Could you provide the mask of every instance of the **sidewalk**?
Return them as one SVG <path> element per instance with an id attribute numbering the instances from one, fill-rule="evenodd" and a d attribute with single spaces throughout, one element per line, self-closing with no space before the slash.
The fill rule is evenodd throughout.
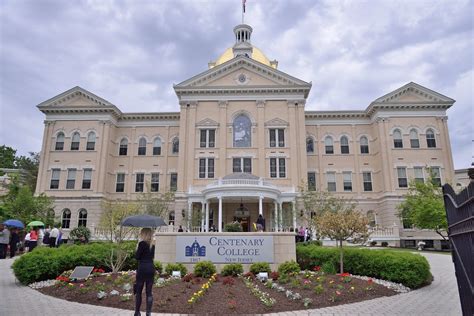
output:
<path id="1" fill-rule="evenodd" d="M 439 254 L 423 253 L 430 263 L 434 280 L 432 284 L 421 289 L 408 293 L 356 303 L 326 308 L 295 312 L 275 313 L 270 315 L 309 315 L 313 316 L 320 315 L 369 315 L 430 316 L 434 315 L 451 316 L 461 315 L 461 309 L 451 256 Z M 128 316 L 133 315 L 133 311 L 124 310 L 70 302 L 44 295 L 28 287 L 23 286 L 16 282 L 10 267 L 14 260 L 10 259 L 0 260 L 0 315 L 16 316 L 23 315 L 71 315 L 84 316 L 99 315 Z M 153 315 L 166 315 L 154 313 Z"/>

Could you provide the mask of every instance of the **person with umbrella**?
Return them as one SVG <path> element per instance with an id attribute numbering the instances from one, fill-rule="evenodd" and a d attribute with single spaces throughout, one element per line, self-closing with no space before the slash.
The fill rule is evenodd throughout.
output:
<path id="1" fill-rule="evenodd" d="M 20 239 L 18 233 L 18 228 L 13 228 L 11 229 L 10 246 L 10 258 L 13 258 L 15 255 L 17 248 L 17 246 L 20 241 Z"/>
<path id="2" fill-rule="evenodd" d="M 7 254 L 8 247 L 10 240 L 10 232 L 6 226 L 2 223 L 0 223 L 0 259 L 5 259 Z"/>

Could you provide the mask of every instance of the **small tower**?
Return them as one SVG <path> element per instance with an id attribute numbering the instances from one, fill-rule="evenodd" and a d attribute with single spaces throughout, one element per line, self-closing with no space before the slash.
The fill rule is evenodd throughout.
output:
<path id="1" fill-rule="evenodd" d="M 247 57 L 252 58 L 253 48 L 251 42 L 252 27 L 246 24 L 241 24 L 234 27 L 234 31 L 236 42 L 233 47 L 234 58 L 235 57 L 242 55 Z"/>

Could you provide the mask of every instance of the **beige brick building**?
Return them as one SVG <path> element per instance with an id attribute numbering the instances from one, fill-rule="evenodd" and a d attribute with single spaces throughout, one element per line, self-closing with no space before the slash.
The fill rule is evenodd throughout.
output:
<path id="1" fill-rule="evenodd" d="M 79 225 L 96 226 L 101 213 L 101 202 L 105 200 L 134 200 L 144 189 L 158 192 L 175 191 L 175 202 L 168 220 L 176 225 L 186 223 L 196 229 L 207 230 L 214 226 L 220 231 L 223 224 L 236 220 L 241 221 L 245 230 L 249 230 L 260 212 L 266 218 L 266 230 L 285 230 L 302 224 L 299 187 L 304 180 L 313 188 L 330 191 L 357 201 L 362 212 L 369 214 L 375 227 L 374 239 L 411 245 L 418 239 L 438 239 L 437 235 L 427 231 L 406 230 L 397 216 L 396 206 L 407 191 L 407 183 L 412 179 L 427 178 L 425 167 L 431 167 L 440 183 L 454 179 L 454 171 L 445 111 L 456 101 L 448 97 L 412 82 L 372 101 L 364 111 L 305 111 L 305 104 L 312 84 L 277 70 L 277 61 L 271 61 L 250 42 L 252 28 L 246 24 L 234 28 L 235 44 L 214 62 L 209 63 L 209 69 L 174 86 L 180 107 L 180 112 L 164 113 L 124 113 L 114 104 L 77 86 L 42 103 L 37 107 L 46 115 L 37 191 L 55 198 L 55 211 L 65 227 L 73 228 Z M 187 219 L 197 217 L 199 221 L 192 224 Z"/>

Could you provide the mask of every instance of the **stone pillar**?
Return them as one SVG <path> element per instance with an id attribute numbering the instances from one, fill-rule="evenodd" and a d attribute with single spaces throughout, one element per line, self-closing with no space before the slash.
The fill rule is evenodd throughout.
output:
<path id="1" fill-rule="evenodd" d="M 202 233 L 205 229 L 205 204 L 203 200 L 201 203 L 201 231 Z"/>
<path id="2" fill-rule="evenodd" d="M 222 198 L 220 195 L 218 198 L 219 203 L 218 214 L 218 232 L 222 232 Z"/>
<path id="3" fill-rule="evenodd" d="M 260 196 L 259 199 L 259 215 L 263 215 L 263 196 Z"/>
<path id="4" fill-rule="evenodd" d="M 274 203 L 274 230 L 277 231 L 278 231 L 278 205 L 276 200 Z"/>
<path id="5" fill-rule="evenodd" d="M 291 204 L 292 202 L 292 212 L 293 224 L 293 228 L 296 228 L 297 227 L 296 220 L 296 201 L 292 201 Z"/>
<path id="6" fill-rule="evenodd" d="M 209 204 L 208 200 L 206 200 L 205 207 L 205 217 L 206 215 L 205 222 L 205 231 L 208 232 L 209 232 Z"/>
<path id="7" fill-rule="evenodd" d="M 279 211 L 278 216 L 279 214 L 278 218 L 279 226 L 279 231 L 283 231 L 282 220 L 283 222 L 282 213 L 283 213 L 282 202 L 279 202 L 279 208 L 278 206 Z"/>
<path id="8" fill-rule="evenodd" d="M 188 204 L 188 213 L 187 211 L 188 222 L 187 220 L 188 231 L 191 231 L 192 225 L 192 202 L 189 201 Z"/>

